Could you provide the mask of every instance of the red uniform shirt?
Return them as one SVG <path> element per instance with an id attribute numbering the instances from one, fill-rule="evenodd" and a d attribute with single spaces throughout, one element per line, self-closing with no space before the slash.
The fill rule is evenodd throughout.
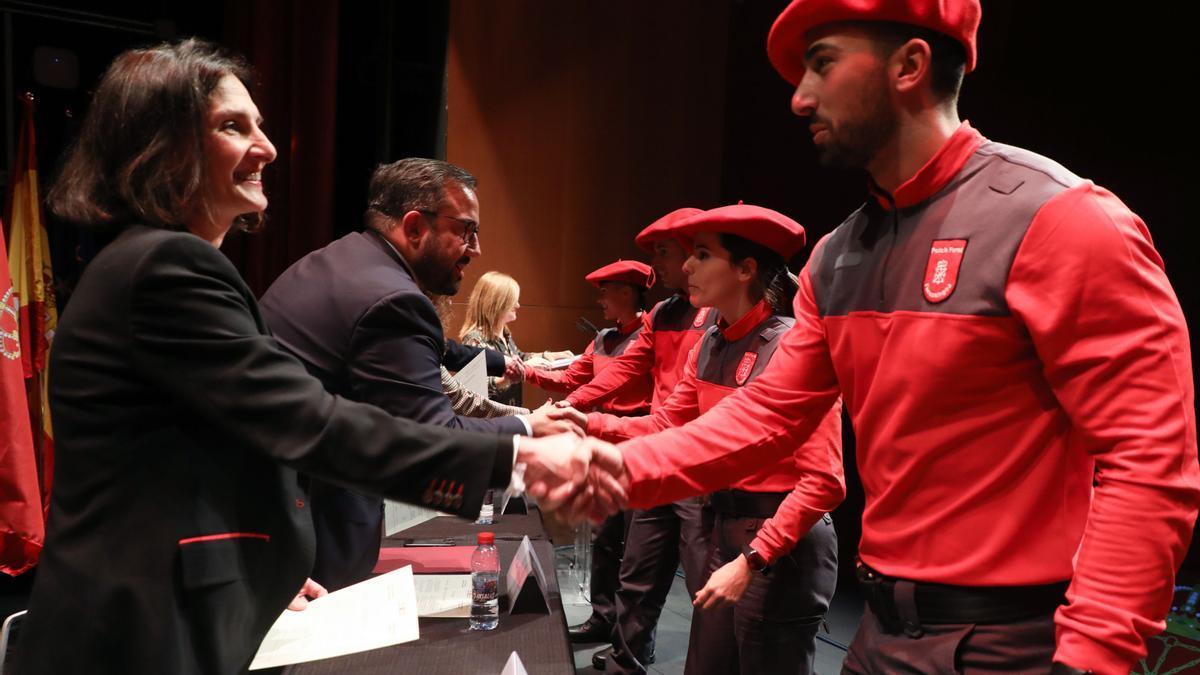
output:
<path id="1" fill-rule="evenodd" d="M 860 556 L 885 574 L 927 582 L 1003 586 L 1071 580 L 1067 605 L 1057 611 L 1058 660 L 1104 673 L 1126 671 L 1144 651 L 1144 638 L 1162 630 L 1173 592 L 1172 579 L 1190 540 L 1200 489 L 1189 345 L 1184 317 L 1143 222 L 1112 194 L 1034 153 L 986 141 L 966 124 L 885 206 L 871 201 L 819 244 L 800 278 L 795 324 L 762 377 L 691 424 L 623 444 L 634 506 L 666 502 L 711 489 L 778 457 L 811 432 L 841 392 L 856 430 L 858 461 L 866 495 Z M 829 506 L 816 496 L 801 518 L 813 523 Z"/>
<path id="2" fill-rule="evenodd" d="M 675 294 L 657 304 L 644 319 L 644 325 L 637 337 L 612 364 L 590 382 L 570 394 L 566 399 L 576 408 L 586 410 L 597 406 L 613 395 L 630 379 L 642 377 L 649 373 L 653 380 L 652 409 L 661 404 L 671 394 L 683 371 L 690 350 L 708 328 L 715 324 L 716 312 L 708 308 L 697 309 L 692 307 L 685 295 Z"/>
<path id="3" fill-rule="evenodd" d="M 711 327 L 692 350 L 683 374 L 671 395 L 648 416 L 622 417 L 595 412 L 588 416 L 588 434 L 614 442 L 651 434 L 691 421 L 752 380 L 765 369 L 786 330 L 794 323 L 792 319 L 773 315 L 766 302 L 759 302 L 752 310 L 731 325 Z M 762 525 L 752 546 L 770 562 L 787 553 L 808 530 L 800 525 L 802 504 L 793 490 L 801 480 L 820 481 L 833 506 L 844 497 L 845 487 L 841 464 L 841 404 L 830 411 L 815 433 L 795 450 L 794 454 L 824 456 L 829 460 L 823 464 L 827 471 L 817 474 L 803 472 L 792 455 L 783 455 L 728 487 L 749 492 L 789 492 L 774 516 Z M 800 467 L 807 466 L 809 462 L 801 460 Z"/>
<path id="4" fill-rule="evenodd" d="M 622 326 L 602 330 L 579 358 L 562 370 L 543 370 L 525 366 L 525 379 L 549 391 L 562 392 L 571 392 L 588 383 L 607 370 L 637 339 L 643 328 L 643 318 L 639 317 Z M 648 371 L 625 380 L 602 405 L 603 410 L 622 415 L 639 415 L 649 411 L 653 382 Z"/>

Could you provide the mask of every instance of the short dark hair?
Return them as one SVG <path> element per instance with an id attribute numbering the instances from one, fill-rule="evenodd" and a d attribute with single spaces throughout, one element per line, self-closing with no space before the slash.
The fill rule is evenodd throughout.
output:
<path id="1" fill-rule="evenodd" d="M 391 163 L 377 166 L 370 180 L 368 194 L 367 224 L 374 229 L 385 232 L 391 229 L 395 218 L 399 218 L 410 211 L 436 211 L 445 197 L 445 185 L 450 181 L 472 189 L 477 186 L 477 179 L 464 169 L 444 161 L 424 158 L 407 158 Z"/>
<path id="2" fill-rule="evenodd" d="M 943 103 L 957 101 L 965 71 L 967 57 L 965 48 L 960 42 L 945 34 L 926 28 L 905 23 L 881 21 L 855 22 L 876 37 L 876 45 L 881 56 L 889 55 L 902 45 L 913 39 L 921 39 L 931 47 L 931 91 Z"/>
<path id="3" fill-rule="evenodd" d="M 753 286 L 771 306 L 774 313 L 783 316 L 794 316 L 792 301 L 798 289 L 798 281 L 791 273 L 783 256 L 768 247 L 738 235 L 727 233 L 719 233 L 719 242 L 729 253 L 731 264 L 739 264 L 747 259 L 753 258 L 756 262 L 756 279 Z"/>
<path id="4" fill-rule="evenodd" d="M 47 198 L 53 213 L 78 224 L 122 226 L 134 222 L 160 227 L 183 230 L 185 217 L 195 208 L 205 209 L 205 123 L 212 93 L 223 78 L 232 74 L 249 87 L 250 70 L 244 61 L 207 42 L 192 38 L 176 43 L 126 51 L 114 60 L 100 81 L 76 139 Z M 238 225 L 247 230 L 261 223 L 262 214 L 248 214 L 238 218 Z"/>

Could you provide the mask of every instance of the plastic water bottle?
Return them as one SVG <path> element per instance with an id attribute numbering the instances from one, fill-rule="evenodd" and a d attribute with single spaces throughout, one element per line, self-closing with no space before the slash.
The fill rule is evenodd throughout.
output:
<path id="1" fill-rule="evenodd" d="M 494 510 L 493 499 L 493 494 L 492 490 L 488 490 L 485 495 L 484 503 L 481 507 L 481 511 L 475 524 L 480 525 L 493 525 L 493 519 Z"/>
<path id="2" fill-rule="evenodd" d="M 472 603 L 471 607 L 470 630 L 491 630 L 497 627 L 499 619 L 498 594 L 500 569 L 498 553 L 494 543 L 494 534 L 490 532 L 480 532 L 477 536 L 477 547 L 471 558 Z"/>

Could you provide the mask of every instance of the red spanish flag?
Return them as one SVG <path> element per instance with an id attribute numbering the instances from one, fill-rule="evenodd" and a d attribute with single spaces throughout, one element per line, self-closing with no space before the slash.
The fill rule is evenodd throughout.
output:
<path id="1" fill-rule="evenodd" d="M 57 314 L 50 256 L 38 188 L 33 119 L 33 97 L 27 93 L 22 99 L 23 117 L 8 203 L 7 221 L 11 226 L 9 268 L 18 308 L 22 361 L 41 488 L 41 501 L 44 509 L 48 508 L 53 471 L 53 439 L 47 389 L 47 370 L 50 345 L 57 325 Z"/>
<path id="2" fill-rule="evenodd" d="M 16 297 L 10 279 L 2 227 L 0 227 L 0 572 L 15 576 L 36 565 L 44 539 L 43 506 L 40 493 L 37 464 L 26 397 Z"/>

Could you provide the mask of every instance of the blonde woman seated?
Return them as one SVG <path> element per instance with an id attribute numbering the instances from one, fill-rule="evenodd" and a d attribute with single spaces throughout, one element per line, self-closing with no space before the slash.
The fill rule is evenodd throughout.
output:
<path id="1" fill-rule="evenodd" d="M 492 271 L 486 273 L 478 280 L 469 298 L 466 316 L 459 336 L 464 345 L 491 348 L 504 354 L 545 368 L 548 361 L 572 356 L 571 351 L 526 353 L 520 350 L 507 327 L 516 317 L 516 312 L 520 307 L 519 301 L 520 287 L 512 277 L 499 272 Z M 489 396 L 492 400 L 509 405 L 522 406 L 522 388 L 519 381 L 511 381 L 501 377 L 490 377 L 489 382 Z"/>

